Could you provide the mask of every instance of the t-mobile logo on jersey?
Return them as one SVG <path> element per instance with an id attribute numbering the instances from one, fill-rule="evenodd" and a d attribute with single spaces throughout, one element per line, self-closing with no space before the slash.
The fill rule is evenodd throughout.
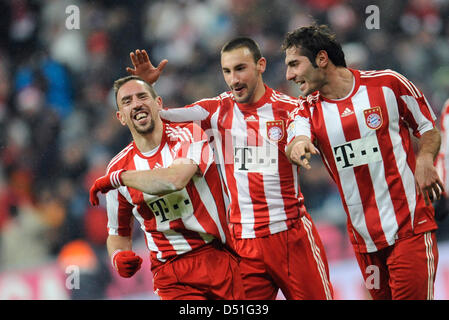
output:
<path id="1" fill-rule="evenodd" d="M 160 218 L 159 220 L 160 222 L 164 222 L 169 220 L 166 216 L 167 213 L 168 215 L 169 209 L 165 201 L 162 197 L 161 199 L 157 199 L 157 200 L 148 204 L 151 210 L 152 210 L 155 215 L 155 216 Z"/>
<path id="2" fill-rule="evenodd" d="M 180 218 L 190 216 L 193 212 L 193 207 L 192 202 L 187 192 L 184 187 L 182 190 L 168 194 L 162 197 L 156 197 L 149 195 L 144 194 L 144 197 L 149 207 L 155 216 L 159 225 L 168 221 L 172 221 Z"/>
<path id="3" fill-rule="evenodd" d="M 234 171 L 243 172 L 274 173 L 278 171 L 278 148 L 274 147 L 271 144 L 266 146 L 250 146 L 234 147 Z"/>
<path id="4" fill-rule="evenodd" d="M 341 145 L 333 146 L 332 150 L 333 150 L 335 161 L 338 171 L 371 163 L 375 162 L 382 161 L 382 158 L 376 135 L 372 135 L 359 139 L 350 141 Z"/>

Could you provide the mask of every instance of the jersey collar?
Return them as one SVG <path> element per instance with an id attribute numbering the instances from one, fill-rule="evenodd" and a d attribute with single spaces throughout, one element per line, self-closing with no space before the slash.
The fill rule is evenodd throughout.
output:
<path id="1" fill-rule="evenodd" d="M 350 93 L 345 97 L 341 99 L 329 99 L 325 97 L 320 94 L 319 96 L 320 100 L 331 103 L 339 103 L 344 102 L 352 98 L 358 90 L 360 86 L 360 72 L 357 70 L 353 70 L 355 69 L 348 68 L 352 73 L 354 77 L 354 82 L 353 87 Z"/>

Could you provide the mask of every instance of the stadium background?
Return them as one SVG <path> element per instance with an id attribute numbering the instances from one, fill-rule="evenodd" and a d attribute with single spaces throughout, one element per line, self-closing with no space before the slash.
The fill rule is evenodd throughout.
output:
<path id="1" fill-rule="evenodd" d="M 105 248 L 106 230 L 106 215 L 103 197 L 101 207 L 93 208 L 88 204 L 88 190 L 94 179 L 104 174 L 108 161 L 130 141 L 130 134 L 115 119 L 111 86 L 115 79 L 126 74 L 125 67 L 130 65 L 129 52 L 138 48 L 148 50 L 154 64 L 167 57 L 169 63 L 156 87 L 166 106 L 181 106 L 205 97 L 212 97 L 227 89 L 220 71 L 219 50 L 226 41 L 238 35 L 252 36 L 259 43 L 269 65 L 263 77 L 268 85 L 292 95 L 298 95 L 297 89 L 285 80 L 285 68 L 280 47 L 285 32 L 315 21 L 329 24 L 342 43 L 349 67 L 365 69 L 393 69 L 405 75 L 423 90 L 437 115 L 449 93 L 449 0 L 377 1 L 309 0 L 196 0 L 135 1 L 105 0 L 92 1 L 72 0 L 0 0 L 0 46 L 0 299 L 115 299 L 154 298 L 148 260 L 133 278 L 126 280 L 112 272 Z M 301 174 L 301 185 L 308 208 L 317 225 L 326 248 L 337 299 L 364 299 L 368 298 L 345 231 L 346 218 L 337 191 L 319 159 L 313 161 L 314 169 Z M 439 223 L 440 264 L 438 268 L 435 298 L 449 299 L 449 217 Z M 69 30 L 66 24 L 71 12 L 65 13 L 70 4 L 79 7 L 80 29 Z M 380 11 L 380 29 L 368 29 L 366 23 L 371 13 L 365 10 L 370 5 L 376 5 Z M 137 251 L 146 257 L 144 242 L 141 232 L 136 225 L 134 244 Z"/>

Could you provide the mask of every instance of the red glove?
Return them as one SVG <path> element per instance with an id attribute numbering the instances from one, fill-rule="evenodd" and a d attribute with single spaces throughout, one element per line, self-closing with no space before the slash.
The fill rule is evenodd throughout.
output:
<path id="1" fill-rule="evenodd" d="M 134 275 L 141 267 L 142 262 L 142 258 L 137 255 L 132 251 L 126 251 L 116 250 L 111 257 L 111 261 L 113 266 L 123 278 L 128 278 Z"/>
<path id="2" fill-rule="evenodd" d="M 104 176 L 97 179 L 93 185 L 90 190 L 90 203 L 94 206 L 99 205 L 99 200 L 97 196 L 98 192 L 106 193 L 111 190 L 118 188 L 123 185 L 121 178 L 121 174 L 127 170 L 122 169 L 120 170 L 111 172 L 107 175 Z"/>

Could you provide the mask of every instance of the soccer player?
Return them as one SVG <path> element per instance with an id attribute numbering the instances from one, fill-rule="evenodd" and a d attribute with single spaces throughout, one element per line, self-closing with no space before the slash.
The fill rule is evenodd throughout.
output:
<path id="1" fill-rule="evenodd" d="M 263 83 L 262 75 L 266 67 L 266 59 L 262 56 L 258 45 L 251 39 L 242 37 L 232 40 L 223 46 L 221 53 L 221 65 L 224 78 L 230 90 L 212 98 L 204 99 L 182 108 L 168 109 L 161 112 L 162 117 L 172 122 L 185 121 L 198 121 L 202 127 L 214 140 L 217 159 L 230 201 L 228 216 L 230 230 L 237 253 L 241 256 L 240 265 L 247 298 L 261 300 L 275 299 L 280 288 L 286 299 L 331 299 L 333 294 L 330 282 L 327 261 L 321 241 L 314 225 L 305 207 L 298 180 L 299 167 L 290 163 L 285 155 L 286 137 L 286 124 L 288 113 L 297 107 L 297 100 L 270 88 Z M 128 72 L 139 75 L 151 84 L 156 81 L 167 62 L 163 60 L 157 68 L 153 67 L 145 51 L 138 50 L 130 55 L 135 69 L 127 68 Z"/>
<path id="2" fill-rule="evenodd" d="M 114 87 L 118 109 L 116 115 L 121 124 L 128 127 L 134 140 L 112 159 L 107 168 L 107 174 L 96 180 L 90 191 L 90 200 L 93 205 L 99 205 L 98 192 L 106 193 L 109 235 L 107 241 L 107 247 L 113 266 L 122 277 L 132 277 L 139 269 L 143 260 L 132 251 L 132 237 L 133 215 L 140 222 L 150 254 L 151 267 L 154 277 L 155 292 L 162 300 L 245 299 L 244 291 L 237 258 L 233 250 L 229 231 L 227 227 L 225 207 L 218 169 L 213 159 L 213 152 L 200 128 L 192 124 L 169 125 L 160 120 L 159 111 L 162 107 L 162 99 L 151 86 L 135 75 L 115 80 Z"/>
<path id="3" fill-rule="evenodd" d="M 289 142 L 287 152 L 293 162 L 310 169 L 309 159 L 312 154 L 320 154 L 330 174 L 338 187 L 348 219 L 348 231 L 359 265 L 373 299 L 433 299 L 434 282 L 438 259 L 438 253 L 435 235 L 436 225 L 431 201 L 440 197 L 443 187 L 433 164 L 440 145 L 440 135 L 435 126 L 435 116 L 423 94 L 415 85 L 400 74 L 391 70 L 371 71 L 347 69 L 341 46 L 327 27 L 314 25 L 300 28 L 287 34 L 283 43 L 285 54 L 286 78 L 298 84 L 306 99 L 301 99 L 300 105 L 290 116 L 294 120 L 288 127 Z M 419 151 L 415 157 L 409 130 L 419 139 Z"/>

